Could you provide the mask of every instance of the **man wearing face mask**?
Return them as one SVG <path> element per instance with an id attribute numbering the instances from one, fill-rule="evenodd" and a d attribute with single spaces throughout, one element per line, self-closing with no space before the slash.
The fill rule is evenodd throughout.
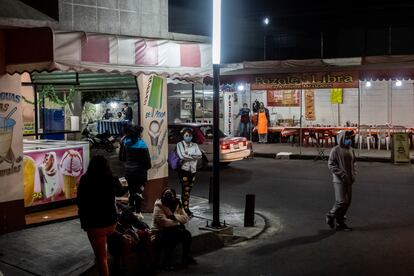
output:
<path id="1" fill-rule="evenodd" d="M 192 216 L 192 212 L 189 210 L 189 206 L 190 194 L 195 181 L 195 177 L 197 168 L 197 161 L 202 158 L 202 154 L 197 144 L 198 143 L 193 142 L 193 130 L 190 128 L 184 128 L 181 132 L 183 136 L 183 141 L 179 142 L 176 147 L 177 153 L 182 162 L 181 168 L 179 169 L 178 174 L 181 183 L 182 189 L 182 193 L 181 198 L 184 209 L 189 216 Z"/>
<path id="2" fill-rule="evenodd" d="M 335 146 L 331 151 L 328 162 L 328 166 L 333 176 L 333 183 L 335 194 L 335 202 L 332 208 L 328 213 L 326 217 L 326 222 L 332 229 L 335 228 L 335 220 L 337 230 L 351 231 L 352 229 L 345 224 L 345 215 L 351 203 L 352 195 L 352 184 L 354 183 L 356 174 L 355 167 L 355 155 L 352 146 L 353 131 L 343 131 L 338 134 L 339 145 Z"/>

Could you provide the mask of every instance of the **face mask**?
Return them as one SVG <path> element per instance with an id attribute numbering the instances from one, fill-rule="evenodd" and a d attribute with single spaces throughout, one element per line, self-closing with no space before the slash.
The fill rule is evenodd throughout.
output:
<path id="1" fill-rule="evenodd" d="M 188 143 L 190 143 L 192 140 L 192 136 L 184 136 L 184 141 Z"/>
<path id="2" fill-rule="evenodd" d="M 344 142 L 344 145 L 350 147 L 352 144 L 352 140 L 348 139 L 347 138 Z"/>

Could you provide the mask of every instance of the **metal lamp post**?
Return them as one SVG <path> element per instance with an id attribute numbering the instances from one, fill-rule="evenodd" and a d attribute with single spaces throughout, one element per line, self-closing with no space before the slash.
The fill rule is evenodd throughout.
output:
<path id="1" fill-rule="evenodd" d="M 220 171 L 219 166 L 220 149 L 219 140 L 219 102 L 220 70 L 221 46 L 221 0 L 213 0 L 213 31 L 212 50 L 213 72 L 213 127 L 214 131 L 213 142 L 213 217 L 212 228 L 221 228 L 219 211 L 220 205 L 220 180 L 219 175 Z"/>

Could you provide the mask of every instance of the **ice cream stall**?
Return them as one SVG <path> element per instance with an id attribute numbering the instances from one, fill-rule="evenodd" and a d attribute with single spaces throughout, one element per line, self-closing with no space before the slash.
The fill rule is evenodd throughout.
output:
<path id="1" fill-rule="evenodd" d="M 27 209 L 39 209 L 40 206 L 50 205 L 54 203 L 62 202 L 76 198 L 77 184 L 81 176 L 86 170 L 89 163 L 89 143 L 81 141 L 34 140 L 24 140 L 23 147 L 23 160 L 24 204 Z"/>

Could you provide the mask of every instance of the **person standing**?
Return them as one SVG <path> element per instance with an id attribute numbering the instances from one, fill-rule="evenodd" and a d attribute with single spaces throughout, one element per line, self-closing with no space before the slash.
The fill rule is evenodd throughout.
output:
<path id="1" fill-rule="evenodd" d="M 124 103 L 124 105 L 123 112 L 125 116 L 124 117 L 125 120 L 131 123 L 133 118 L 133 115 L 132 108 L 128 106 L 130 105 L 128 103 Z"/>
<path id="2" fill-rule="evenodd" d="M 339 133 L 339 145 L 335 146 L 331 151 L 328 162 L 328 166 L 333 176 L 333 185 L 335 193 L 335 202 L 332 208 L 326 216 L 326 222 L 332 229 L 335 228 L 335 220 L 337 230 L 351 231 L 352 229 L 345 222 L 345 216 L 350 206 L 352 197 L 352 184 L 354 183 L 356 174 L 355 167 L 355 155 L 352 146 L 353 131 L 345 131 Z"/>
<path id="3" fill-rule="evenodd" d="M 268 125 L 269 127 L 270 118 L 268 109 L 264 107 L 264 103 L 262 102 L 261 101 L 260 106 L 257 114 L 257 129 L 259 138 L 259 142 L 257 143 L 267 143 Z"/>
<path id="4" fill-rule="evenodd" d="M 169 269 L 173 269 L 170 265 L 172 254 L 175 247 L 181 241 L 183 246 L 182 260 L 184 265 L 193 264 L 197 264 L 196 260 L 191 255 L 191 247 L 192 237 L 190 232 L 186 230 L 184 224 L 188 222 L 189 218 L 182 206 L 180 202 L 176 197 L 176 193 L 174 189 L 167 188 L 167 189 L 163 191 L 159 199 L 157 199 L 154 205 L 152 226 L 151 228 L 151 232 L 157 246 L 157 263 L 159 263 L 160 255 L 160 250 L 165 248 L 166 252 L 165 253 L 164 266 Z"/>
<path id="5" fill-rule="evenodd" d="M 195 181 L 195 177 L 197 168 L 197 161 L 202 158 L 202 154 L 197 144 L 197 143 L 192 142 L 193 136 L 193 130 L 190 128 L 184 128 L 181 132 L 183 136 L 183 140 L 177 144 L 176 148 L 178 156 L 182 160 L 182 164 L 180 170 L 179 168 L 178 175 L 181 183 L 182 189 L 182 193 L 181 198 L 184 210 L 191 217 L 193 213 L 190 211 L 189 206 L 190 194 Z"/>
<path id="6" fill-rule="evenodd" d="M 251 130 L 250 127 L 250 110 L 248 107 L 247 103 L 244 103 L 243 106 L 244 107 L 240 109 L 238 115 L 237 113 L 236 118 L 240 116 L 239 135 L 245 137 L 249 139 L 249 134 Z"/>
<path id="7" fill-rule="evenodd" d="M 76 202 L 78 207 L 78 212 L 82 229 L 86 231 L 89 240 L 95 255 L 100 275 L 105 276 L 109 275 L 109 271 L 107 259 L 107 237 L 111 235 L 115 229 L 117 221 L 117 214 L 115 204 L 115 196 L 122 196 L 124 191 L 117 177 L 113 176 L 107 161 L 104 157 L 98 155 L 91 159 L 87 172 L 81 177 L 78 189 Z"/>
<path id="8" fill-rule="evenodd" d="M 130 126 L 126 128 L 126 134 L 122 141 L 123 145 L 120 150 L 120 160 L 125 162 L 125 177 L 128 183 L 129 197 L 129 204 L 134 207 L 134 213 L 138 218 L 142 219 L 143 217 L 141 213 L 141 206 L 143 199 L 143 193 L 146 181 L 147 181 L 147 172 L 151 167 L 151 161 L 148 148 L 141 136 L 143 128 L 139 126 Z"/>

